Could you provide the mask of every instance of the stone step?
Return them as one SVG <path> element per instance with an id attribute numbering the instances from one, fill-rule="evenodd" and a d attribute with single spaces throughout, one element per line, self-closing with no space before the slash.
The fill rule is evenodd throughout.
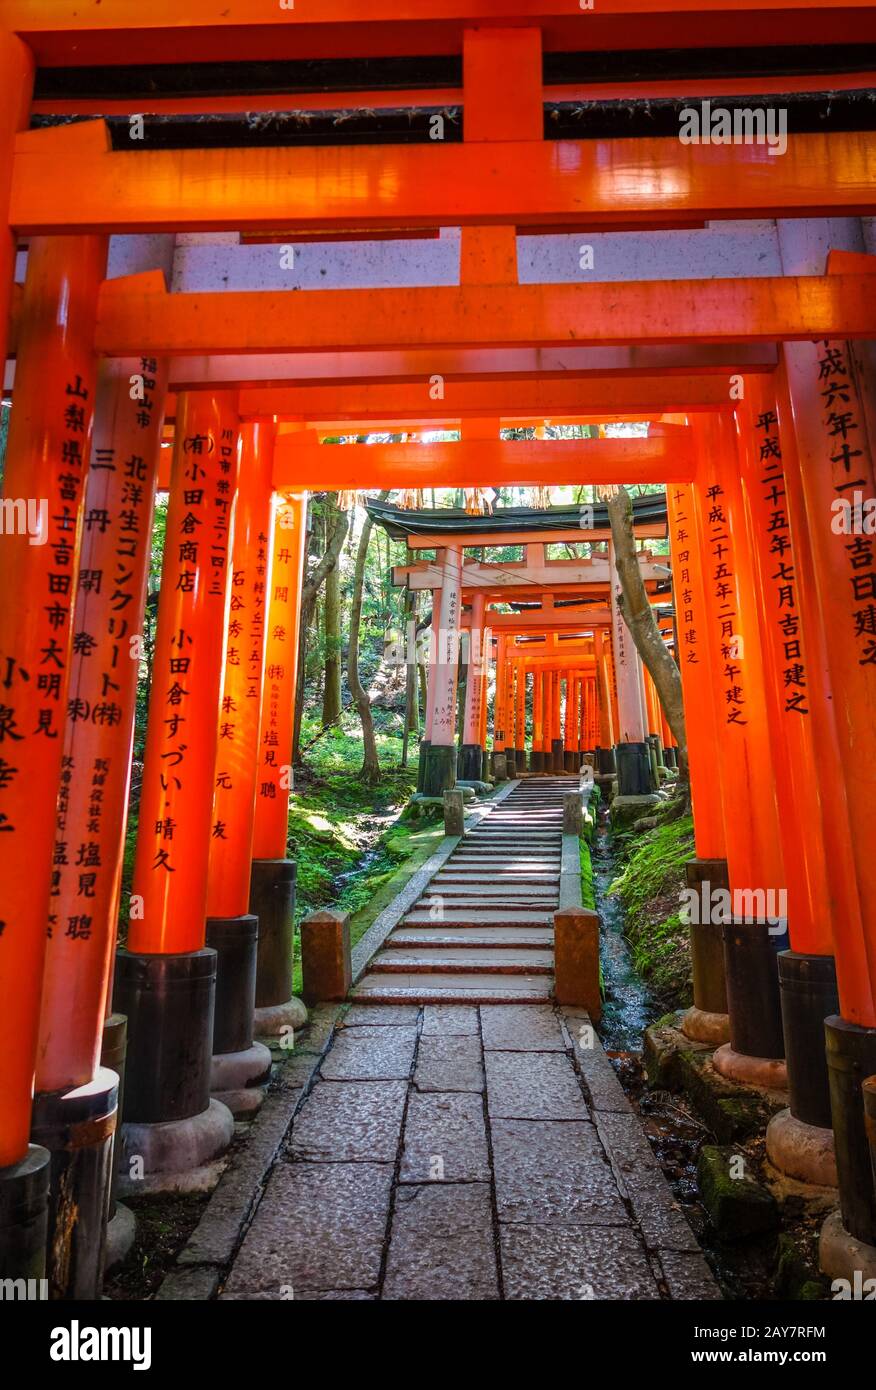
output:
<path id="1" fill-rule="evenodd" d="M 432 888 L 416 901 L 426 909 L 439 902 L 444 902 L 455 912 L 472 907 L 477 913 L 483 908 L 507 909 L 512 908 L 555 908 L 559 893 L 559 885 L 547 888 L 525 890 L 521 888 L 476 894 L 464 886 L 438 883 L 437 887 Z"/>
<path id="2" fill-rule="evenodd" d="M 445 910 L 439 922 L 426 911 L 420 911 L 416 905 L 402 920 L 403 927 L 418 926 L 521 926 L 545 927 L 553 925 L 553 912 L 549 910 L 498 908 Z"/>
<path id="3" fill-rule="evenodd" d="M 478 974 L 456 974 L 452 972 L 400 975 L 387 972 L 368 972 L 352 992 L 351 999 L 364 1003 L 390 1003 L 394 1002 L 475 1004 L 480 1003 L 525 1003 L 542 1004 L 550 1000 L 552 983 L 550 975 L 504 975 L 497 972 Z"/>
<path id="4" fill-rule="evenodd" d="M 479 883 L 475 885 L 431 881 L 427 890 L 423 893 L 422 898 L 440 898 L 446 901 L 469 903 L 477 907 L 483 906 L 486 899 L 495 899 L 499 905 L 512 906 L 517 902 L 522 906 L 530 906 L 542 900 L 549 904 L 557 895 L 558 884 L 532 885 Z"/>
<path id="5" fill-rule="evenodd" d="M 558 884 L 560 875 L 556 872 L 538 872 L 525 870 L 506 871 L 490 875 L 481 870 L 461 868 L 456 870 L 448 870 L 431 881 L 434 886 L 452 885 L 460 887 L 493 884 L 505 886 L 519 885 L 523 886 L 546 887 Z"/>
<path id="6" fill-rule="evenodd" d="M 424 947 L 406 950 L 392 950 L 381 952 L 370 962 L 370 971 L 382 973 L 434 973 L 438 972 L 467 973 L 497 972 L 503 974 L 551 974 L 554 955 L 551 950 L 499 948 L 492 947 L 443 949 Z"/>
<path id="7" fill-rule="evenodd" d="M 522 949 L 549 948 L 553 942 L 553 930 L 545 928 L 509 927 L 465 927 L 443 928 L 438 926 L 426 928 L 396 928 L 384 942 L 384 949 L 404 949 L 419 946 L 445 947 L 458 946 L 466 948 L 497 947 L 505 946 Z"/>

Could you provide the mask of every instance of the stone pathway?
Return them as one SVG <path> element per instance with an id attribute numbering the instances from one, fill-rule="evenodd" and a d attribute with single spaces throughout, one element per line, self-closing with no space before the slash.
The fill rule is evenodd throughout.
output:
<path id="1" fill-rule="evenodd" d="M 372 960 L 353 997 L 364 1002 L 412 1001 L 417 1003 L 544 1002 L 550 998 L 553 964 L 553 914 L 558 905 L 564 794 L 580 785 L 577 777 L 526 779 L 501 801 L 462 840 Z"/>
<path id="2" fill-rule="evenodd" d="M 220 1297 L 231 1299 L 498 1300 L 717 1298 L 719 1291 L 586 1015 L 541 1004 L 430 1005 L 352 1005 L 324 1056 L 314 1085 L 289 1131 Z"/>

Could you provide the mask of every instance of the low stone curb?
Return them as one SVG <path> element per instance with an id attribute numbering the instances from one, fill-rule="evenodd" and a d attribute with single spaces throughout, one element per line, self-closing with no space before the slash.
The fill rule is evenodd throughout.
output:
<path id="1" fill-rule="evenodd" d="M 317 1070 L 332 1041 L 344 1005 L 323 1005 L 313 1010 L 300 1044 L 281 1064 L 261 1108 L 248 1130 L 245 1141 L 215 1188 L 197 1226 L 155 1295 L 157 1300 L 202 1301 L 214 1298 L 253 1218 L 293 1120 L 311 1088 Z"/>

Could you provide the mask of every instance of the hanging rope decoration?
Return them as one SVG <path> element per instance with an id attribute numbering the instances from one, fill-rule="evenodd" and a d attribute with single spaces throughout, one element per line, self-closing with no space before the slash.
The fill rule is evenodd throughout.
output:
<path id="1" fill-rule="evenodd" d="M 397 505 L 402 509 L 414 510 L 423 509 L 425 505 L 424 491 L 420 489 L 402 489 L 399 494 Z"/>
<path id="2" fill-rule="evenodd" d="M 492 500 L 489 490 L 482 488 L 463 489 L 463 500 L 466 513 L 470 515 L 483 515 L 487 513 L 492 514 Z"/>
<path id="3" fill-rule="evenodd" d="M 342 511 L 349 511 L 361 503 L 365 494 L 357 490 L 340 490 L 337 495 L 337 502 L 338 508 Z"/>

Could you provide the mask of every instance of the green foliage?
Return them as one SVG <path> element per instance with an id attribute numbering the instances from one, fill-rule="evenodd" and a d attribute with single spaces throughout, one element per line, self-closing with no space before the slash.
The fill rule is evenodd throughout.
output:
<path id="1" fill-rule="evenodd" d="M 632 949 L 633 963 L 664 1007 L 681 1007 L 691 1001 L 691 973 L 688 928 L 679 915 L 680 894 L 684 886 L 684 865 L 694 854 L 692 818 L 684 817 L 659 826 L 635 840 L 623 872 L 613 882 L 609 891 L 619 897 L 625 912 L 626 934 Z"/>

